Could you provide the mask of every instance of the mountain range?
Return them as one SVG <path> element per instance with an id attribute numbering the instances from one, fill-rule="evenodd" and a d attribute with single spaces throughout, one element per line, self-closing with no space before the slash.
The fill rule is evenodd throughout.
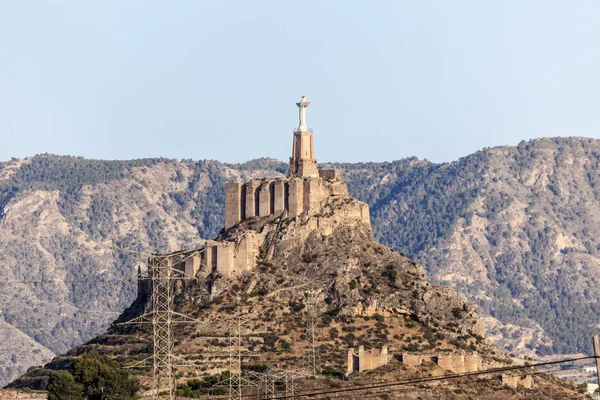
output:
<path id="1" fill-rule="evenodd" d="M 413 158 L 386 163 L 336 164 L 354 197 L 369 204 L 375 238 L 424 265 L 430 280 L 455 287 L 478 305 L 485 322 L 487 336 L 508 351 L 522 355 L 589 352 L 590 334 L 597 332 L 600 309 L 596 292 L 600 278 L 598 223 L 600 219 L 600 140 L 581 138 L 546 138 L 503 147 L 488 148 L 451 163 L 438 164 Z M 135 298 L 137 267 L 145 262 L 141 254 L 196 248 L 223 228 L 224 184 L 230 180 L 283 175 L 287 165 L 274 159 L 260 159 L 236 165 L 210 161 L 151 159 L 124 161 L 103 161 L 46 154 L 0 163 L 0 268 L 2 279 L 0 295 L 0 327 L 11 339 L 0 343 L 0 384 L 7 383 L 29 368 L 101 333 Z"/>

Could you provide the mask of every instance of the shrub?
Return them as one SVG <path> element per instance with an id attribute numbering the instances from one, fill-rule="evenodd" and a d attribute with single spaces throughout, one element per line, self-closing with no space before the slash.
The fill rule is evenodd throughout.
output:
<path id="1" fill-rule="evenodd" d="M 75 380 L 83 385 L 84 395 L 88 400 L 100 400 L 107 398 L 118 400 L 134 400 L 139 387 L 136 381 L 130 377 L 127 371 L 120 368 L 119 364 L 105 356 L 100 356 L 98 353 L 93 352 L 84 354 L 74 362 L 74 374 Z"/>
<path id="2" fill-rule="evenodd" d="M 390 282 L 392 283 L 396 283 L 397 277 L 397 273 L 396 269 L 394 265 L 388 265 L 382 273 L 382 276 L 387 277 Z"/>
<path id="3" fill-rule="evenodd" d="M 47 387 L 48 395 L 48 400 L 83 400 L 83 385 L 77 382 L 73 376 L 69 372 L 63 371 L 58 371 L 53 377 Z"/>
<path id="4" fill-rule="evenodd" d="M 322 375 L 334 377 L 339 379 L 343 379 L 344 377 L 344 372 L 334 367 L 330 366 L 327 366 L 322 369 L 321 373 Z"/>

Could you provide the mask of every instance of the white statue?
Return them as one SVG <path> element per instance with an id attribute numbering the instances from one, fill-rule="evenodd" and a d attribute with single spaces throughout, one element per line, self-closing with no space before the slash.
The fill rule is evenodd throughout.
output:
<path id="1" fill-rule="evenodd" d="M 306 102 L 306 97 L 302 95 L 301 101 L 295 104 L 299 107 L 299 127 L 306 127 L 306 108 L 309 106 L 310 102 Z"/>

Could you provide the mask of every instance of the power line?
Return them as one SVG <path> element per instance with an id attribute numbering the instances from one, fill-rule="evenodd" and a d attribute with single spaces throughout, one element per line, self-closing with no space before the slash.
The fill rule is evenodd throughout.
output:
<path id="1" fill-rule="evenodd" d="M 0 284 L 36 284 L 65 283 L 102 283 L 123 282 L 127 282 L 132 283 L 137 282 L 138 278 L 136 277 L 130 277 L 126 278 L 102 279 L 73 279 L 63 280 L 59 279 L 37 280 L 4 280 L 0 281 Z M 141 278 L 141 280 L 149 280 L 149 278 Z"/>
<path id="2" fill-rule="evenodd" d="M 308 397 L 323 395 L 366 390 L 371 389 L 385 388 L 437 381 L 441 381 L 489 374 L 503 372 L 532 368 L 542 366 L 559 364 L 590 359 L 597 359 L 597 356 L 585 356 L 576 358 L 518 366 L 501 367 L 482 371 L 448 375 L 437 377 L 432 377 L 416 379 L 404 381 L 394 381 L 371 385 L 364 385 L 346 388 L 301 393 L 295 394 L 293 398 Z M 286 399 L 289 397 L 279 396 L 272 399 Z"/>

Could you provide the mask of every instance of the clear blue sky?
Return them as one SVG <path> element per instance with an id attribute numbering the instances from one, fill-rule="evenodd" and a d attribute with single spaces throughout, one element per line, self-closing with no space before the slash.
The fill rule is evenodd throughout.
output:
<path id="1" fill-rule="evenodd" d="M 540 136 L 584 136 L 600 138 L 600 0 L 346 1 L 218 1 L 0 0 L 0 160 L 47 152 L 107 159 L 124 159 L 161 156 L 171 158 L 216 159 L 233 163 L 267 155 L 286 160 L 291 150 L 292 131 L 297 125 L 297 102 L 302 94 L 312 101 L 307 117 L 308 125 L 314 129 L 317 157 L 323 161 L 383 161 L 415 156 L 435 161 L 450 161 L 486 146 L 509 144 Z"/>

